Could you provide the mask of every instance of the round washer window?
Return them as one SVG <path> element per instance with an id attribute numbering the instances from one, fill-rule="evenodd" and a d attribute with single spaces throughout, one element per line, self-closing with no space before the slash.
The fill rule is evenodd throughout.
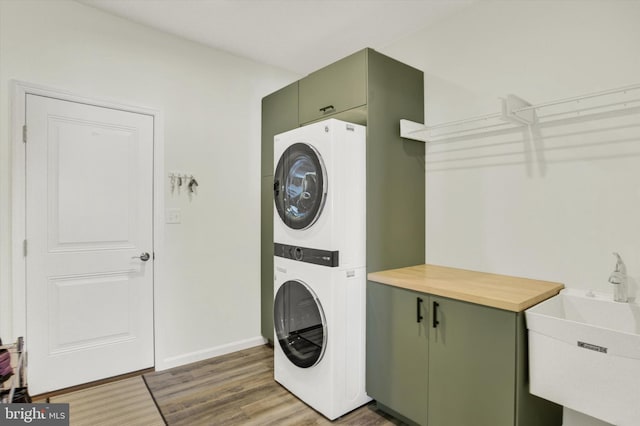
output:
<path id="1" fill-rule="evenodd" d="M 308 228 L 317 220 L 323 208 L 326 196 L 326 174 L 323 162 L 318 152 L 310 145 L 303 143 L 295 143 L 287 148 L 278 161 L 274 177 L 274 197 L 276 208 L 280 217 L 287 226 L 293 229 L 299 230 Z"/>
<path id="2" fill-rule="evenodd" d="M 326 348 L 327 332 L 325 317 L 322 307 L 317 297 L 307 285 L 299 281 L 286 281 L 279 289 L 275 297 L 274 310 L 274 320 L 276 336 L 281 348 L 289 360 L 299 367 L 306 368 L 316 365 L 321 359 Z"/>

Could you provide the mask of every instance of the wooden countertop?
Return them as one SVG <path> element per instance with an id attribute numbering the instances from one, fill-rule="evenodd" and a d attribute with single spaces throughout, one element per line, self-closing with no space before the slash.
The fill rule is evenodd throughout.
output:
<path id="1" fill-rule="evenodd" d="M 521 312 L 530 307 L 559 293 L 564 286 L 563 284 L 509 276 L 472 271 L 433 265 L 417 265 L 411 267 L 368 273 L 369 280 L 397 287 L 497 308 L 517 312 Z"/>

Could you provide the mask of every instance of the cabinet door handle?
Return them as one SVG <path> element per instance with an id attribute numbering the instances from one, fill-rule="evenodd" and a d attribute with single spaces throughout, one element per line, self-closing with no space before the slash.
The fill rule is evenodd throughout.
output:
<path id="1" fill-rule="evenodd" d="M 423 317 L 421 314 L 421 305 L 423 301 L 423 299 L 419 297 L 417 297 L 416 310 L 416 315 L 417 323 L 420 323 L 423 318 Z"/>
<path id="2" fill-rule="evenodd" d="M 330 113 L 334 111 L 335 109 L 336 108 L 332 105 L 329 105 L 321 108 L 318 110 L 324 114 Z"/>
<path id="3" fill-rule="evenodd" d="M 437 318 L 437 308 L 439 307 L 439 303 L 435 301 L 433 301 L 433 309 L 432 307 L 433 315 L 433 328 L 437 328 L 439 322 Z"/>

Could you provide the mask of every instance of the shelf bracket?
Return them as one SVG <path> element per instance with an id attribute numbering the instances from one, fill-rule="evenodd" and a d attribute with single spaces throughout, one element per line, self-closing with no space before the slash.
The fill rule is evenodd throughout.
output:
<path id="1" fill-rule="evenodd" d="M 400 136 L 403 138 L 415 140 L 423 142 L 427 142 L 427 138 L 428 128 L 423 124 L 404 119 L 400 119 Z"/>
<path id="2" fill-rule="evenodd" d="M 532 104 L 517 96 L 509 93 L 505 98 L 501 98 L 501 119 L 515 124 L 524 125 L 530 125 L 535 124 L 537 120 L 535 110 L 532 105 Z"/>

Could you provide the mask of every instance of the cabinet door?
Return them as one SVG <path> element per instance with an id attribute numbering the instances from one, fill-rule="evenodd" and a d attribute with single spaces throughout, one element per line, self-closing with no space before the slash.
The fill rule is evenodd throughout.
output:
<path id="1" fill-rule="evenodd" d="M 338 61 L 311 74 L 299 81 L 299 116 L 300 124 L 311 122 L 363 105 L 367 104 L 366 49 Z"/>
<path id="2" fill-rule="evenodd" d="M 261 160 L 262 167 L 261 200 L 261 335 L 273 343 L 273 290 L 274 286 L 273 277 L 273 183 L 274 163 L 273 156 L 273 140 L 275 135 L 298 127 L 298 81 L 262 99 L 262 140 Z"/>
<path id="3" fill-rule="evenodd" d="M 439 297 L 431 296 L 431 319 L 429 357 L 429 403 L 428 426 L 513 426 L 515 421 L 516 323 L 516 313 Z"/>
<path id="4" fill-rule="evenodd" d="M 262 212 L 261 229 L 261 332 L 263 337 L 273 342 L 273 313 L 274 295 L 273 244 L 273 176 L 266 176 L 261 178 L 261 208 Z"/>
<path id="5" fill-rule="evenodd" d="M 366 372 L 366 390 L 369 396 L 401 415 L 419 424 L 426 425 L 427 417 L 428 377 L 427 364 L 428 360 L 427 295 L 372 282 L 367 283 L 367 317 L 366 340 L 367 347 Z"/>

